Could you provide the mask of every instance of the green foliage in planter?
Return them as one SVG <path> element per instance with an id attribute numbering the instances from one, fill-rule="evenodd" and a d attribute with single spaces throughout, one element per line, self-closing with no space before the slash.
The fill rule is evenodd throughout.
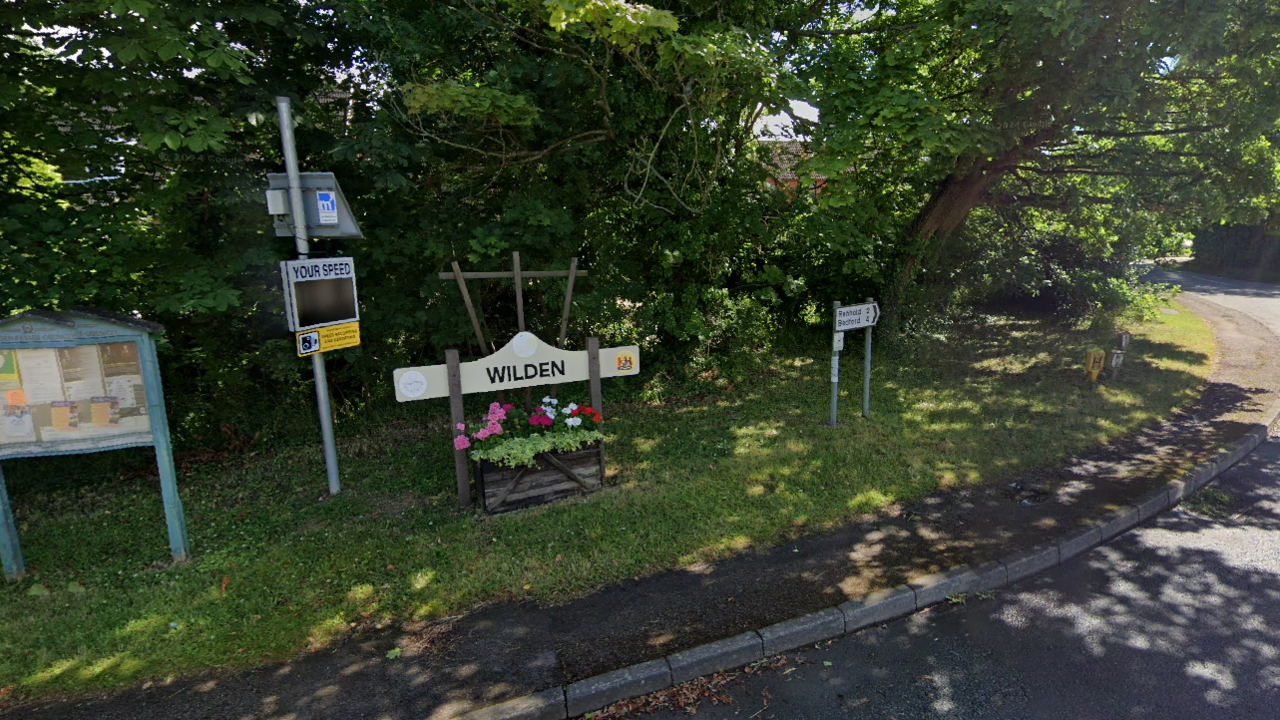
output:
<path id="1" fill-rule="evenodd" d="M 515 468 L 534 465 L 536 456 L 541 453 L 552 452 L 568 453 L 604 439 L 603 434 L 596 429 L 570 432 L 555 432 L 507 439 L 499 443 L 476 448 L 469 455 L 476 460 L 486 460 L 500 466 Z"/>

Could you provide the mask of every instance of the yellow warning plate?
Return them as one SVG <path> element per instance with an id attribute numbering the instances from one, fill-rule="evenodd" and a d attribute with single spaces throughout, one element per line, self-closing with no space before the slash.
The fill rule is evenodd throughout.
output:
<path id="1" fill-rule="evenodd" d="M 296 334 L 298 356 L 304 356 L 356 346 L 360 344 L 359 322 L 352 322 L 343 324 L 330 326 Z"/>

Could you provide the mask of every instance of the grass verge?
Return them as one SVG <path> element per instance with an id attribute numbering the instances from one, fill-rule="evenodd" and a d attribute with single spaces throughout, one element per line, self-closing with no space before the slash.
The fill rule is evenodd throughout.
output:
<path id="1" fill-rule="evenodd" d="M 192 466 L 179 477 L 195 557 L 180 566 L 168 563 L 162 510 L 154 476 L 100 477 L 104 465 L 83 457 L 9 462 L 5 466 L 31 575 L 25 581 L 0 585 L 0 695 L 11 699 L 102 690 L 205 669 L 253 666 L 323 646 L 361 626 L 386 626 L 456 613 L 487 599 L 564 600 L 620 580 L 776 544 L 944 487 L 998 481 L 1148 424 L 1195 397 L 1211 366 L 1213 335 L 1203 322 L 1186 311 L 1138 328 L 1120 381 L 1090 384 L 1081 368 L 1087 348 L 1110 345 L 1111 336 L 999 316 L 876 361 L 870 422 L 860 418 L 860 352 L 846 353 L 840 426 L 828 428 L 829 366 L 826 357 L 775 356 L 757 373 L 716 396 L 674 400 L 662 405 L 610 405 L 606 388 L 609 487 L 592 497 L 493 518 L 455 512 L 451 452 L 443 420 L 432 425 L 399 421 L 339 442 L 345 491 L 328 498 L 318 447 L 287 448 Z M 569 387 L 560 397 L 573 400 L 583 389 Z"/>

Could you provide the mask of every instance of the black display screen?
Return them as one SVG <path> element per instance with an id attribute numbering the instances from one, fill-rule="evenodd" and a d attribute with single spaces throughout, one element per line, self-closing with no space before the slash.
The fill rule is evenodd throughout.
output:
<path id="1" fill-rule="evenodd" d="M 354 278 L 346 278 L 318 280 L 294 283 L 297 316 L 300 328 L 333 323 L 355 321 L 357 317 Z"/>

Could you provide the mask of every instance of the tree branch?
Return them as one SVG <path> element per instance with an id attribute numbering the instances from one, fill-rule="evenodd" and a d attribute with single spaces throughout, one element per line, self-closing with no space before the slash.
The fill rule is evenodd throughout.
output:
<path id="1" fill-rule="evenodd" d="M 1224 129 L 1226 125 L 1218 124 L 1217 125 L 1197 126 L 1160 130 L 1134 131 L 1079 130 L 1076 134 L 1097 137 L 1115 137 L 1120 138 L 1177 135 L 1198 133 Z"/>

